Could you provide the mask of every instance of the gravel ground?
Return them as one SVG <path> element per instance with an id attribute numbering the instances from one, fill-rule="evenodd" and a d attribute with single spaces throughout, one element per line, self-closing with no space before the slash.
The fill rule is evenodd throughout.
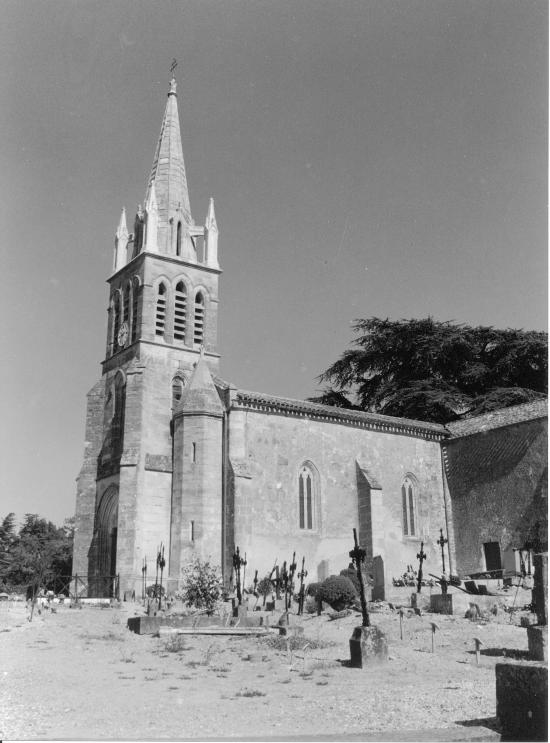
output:
<path id="1" fill-rule="evenodd" d="M 126 629 L 126 619 L 141 611 L 132 603 L 113 608 L 59 606 L 56 613 L 45 612 L 29 623 L 24 603 L 0 606 L 0 735 L 2 739 L 131 739 L 282 738 L 345 738 L 399 740 L 427 740 L 420 731 L 445 729 L 448 740 L 472 740 L 481 725 L 495 739 L 495 664 L 505 657 L 525 658 L 527 645 L 526 630 L 510 623 L 506 613 L 498 621 L 480 625 L 463 618 L 430 615 L 412 616 L 403 621 L 404 639 L 400 640 L 399 615 L 388 611 L 371 615 L 372 622 L 386 631 L 391 659 L 382 666 L 356 670 L 348 667 L 351 630 L 361 622 L 357 614 L 331 622 L 327 615 L 299 617 L 305 632 L 290 660 L 287 649 L 274 647 L 266 638 L 191 636 L 176 639 L 134 635 Z M 480 666 L 475 665 L 474 636 L 484 642 Z M 434 619 L 440 627 L 435 636 L 435 652 L 431 653 L 431 625 Z M 308 641 L 312 647 L 301 650 Z"/>

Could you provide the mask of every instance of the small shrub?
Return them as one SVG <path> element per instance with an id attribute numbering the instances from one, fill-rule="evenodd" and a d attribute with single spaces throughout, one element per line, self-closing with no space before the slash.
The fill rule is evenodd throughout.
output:
<path id="1" fill-rule="evenodd" d="M 360 596 L 360 585 L 358 576 L 357 571 L 353 568 L 347 568 L 339 572 L 340 576 L 347 577 L 351 581 L 354 586 L 356 592 L 356 596 Z"/>
<path id="2" fill-rule="evenodd" d="M 200 610 L 204 609 L 208 613 L 213 613 L 217 606 L 222 596 L 222 579 L 218 568 L 213 566 L 207 561 L 203 561 L 197 557 L 190 566 L 184 570 L 183 579 L 183 586 L 180 596 L 186 604 Z"/>
<path id="3" fill-rule="evenodd" d="M 166 593 L 165 587 L 159 584 L 155 583 L 150 585 L 146 589 L 146 594 L 148 598 L 154 599 L 158 599 L 159 596 L 164 597 Z"/>
<path id="4" fill-rule="evenodd" d="M 259 595 L 263 597 L 271 594 L 274 589 L 269 576 L 266 576 L 258 582 L 256 590 Z"/>
<path id="5" fill-rule="evenodd" d="M 314 598 L 317 598 L 318 592 L 321 585 L 320 583 L 310 583 L 307 587 L 306 592 L 306 596 L 310 596 Z"/>
<path id="6" fill-rule="evenodd" d="M 333 575 L 328 577 L 320 586 L 318 593 L 318 598 L 330 605 L 333 610 L 340 611 L 353 603 L 356 597 L 355 587 L 349 578 L 342 576 L 337 576 Z"/>

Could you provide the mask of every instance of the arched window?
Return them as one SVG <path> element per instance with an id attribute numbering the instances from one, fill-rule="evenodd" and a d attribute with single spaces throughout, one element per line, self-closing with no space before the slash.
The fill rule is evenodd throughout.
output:
<path id="1" fill-rule="evenodd" d="M 204 298 L 202 292 L 197 292 L 195 299 L 194 324 L 194 335 L 193 339 L 194 345 L 200 345 L 203 343 L 204 335 L 204 328 L 205 306 Z"/>
<path id="2" fill-rule="evenodd" d="M 174 339 L 177 341 L 185 341 L 186 309 L 186 292 L 184 283 L 181 280 L 177 285 L 175 290 L 174 309 Z"/>
<path id="3" fill-rule="evenodd" d="M 317 480 L 314 470 L 310 464 L 306 463 L 300 469 L 298 479 L 298 500 L 299 522 L 299 529 L 312 530 L 316 527 L 315 520 L 316 522 Z"/>
<path id="4" fill-rule="evenodd" d="M 176 254 L 177 256 L 181 256 L 181 246 L 182 226 L 181 221 L 178 221 L 177 227 L 176 246 Z"/>
<path id="5" fill-rule="evenodd" d="M 155 332 L 157 336 L 164 336 L 166 315 L 166 286 L 161 282 L 158 287 L 158 290 L 156 306 L 156 317 Z"/>
<path id="6" fill-rule="evenodd" d="M 402 506 L 403 534 L 406 536 L 415 536 L 419 533 L 418 524 L 416 503 L 417 493 L 417 486 L 415 481 L 411 476 L 407 475 L 404 480 L 401 488 Z"/>
<path id="7" fill-rule="evenodd" d="M 131 341 L 132 343 L 136 341 L 138 334 L 138 298 L 140 285 L 139 280 L 136 276 L 133 281 L 132 288 L 132 309 L 131 332 Z"/>
<path id="8" fill-rule="evenodd" d="M 182 398 L 185 385 L 185 379 L 180 376 L 176 376 L 172 381 L 172 409 L 174 409 Z"/>
<path id="9" fill-rule="evenodd" d="M 118 348 L 118 335 L 120 327 L 120 295 L 117 290 L 114 295 L 113 306 L 113 354 Z"/>
<path id="10" fill-rule="evenodd" d="M 131 286 L 129 282 L 123 289 L 123 305 L 122 322 L 129 322 L 130 310 L 130 296 Z"/>
<path id="11" fill-rule="evenodd" d="M 123 374 L 119 371 L 115 376 L 114 385 L 114 410 L 111 425 L 111 437 L 113 458 L 117 458 L 121 456 L 123 448 L 125 408 L 125 396 L 126 388 Z"/>

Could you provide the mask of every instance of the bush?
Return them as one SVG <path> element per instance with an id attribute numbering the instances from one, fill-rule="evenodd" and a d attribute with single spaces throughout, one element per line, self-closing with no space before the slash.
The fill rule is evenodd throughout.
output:
<path id="1" fill-rule="evenodd" d="M 340 572 L 340 576 L 346 577 L 351 581 L 355 588 L 356 592 L 356 596 L 360 596 L 360 587 L 359 578 L 357 572 L 354 568 L 346 568 Z"/>
<path id="2" fill-rule="evenodd" d="M 319 586 L 318 598 L 330 605 L 333 610 L 340 611 L 353 603 L 356 597 L 355 587 L 349 578 L 340 575 L 338 576 L 334 575 L 329 577 Z"/>
<path id="3" fill-rule="evenodd" d="M 263 596 L 267 596 L 271 594 L 274 590 L 273 584 L 271 582 L 269 576 L 266 576 L 260 580 L 257 585 L 257 591 L 259 595 Z"/>
<path id="4" fill-rule="evenodd" d="M 162 598 L 166 595 L 166 591 L 165 587 L 159 584 L 155 583 L 147 586 L 146 591 L 147 598 L 151 598 L 158 599 L 160 594 Z"/>
<path id="5" fill-rule="evenodd" d="M 307 587 L 306 592 L 306 596 L 310 596 L 316 599 L 321 585 L 320 583 L 310 583 Z"/>
<path id="6" fill-rule="evenodd" d="M 203 561 L 197 557 L 190 566 L 184 570 L 183 581 L 183 585 L 180 593 L 181 597 L 186 604 L 200 610 L 204 609 L 208 613 L 212 614 L 221 598 L 223 588 L 221 576 L 218 568 L 213 566 L 207 561 Z"/>

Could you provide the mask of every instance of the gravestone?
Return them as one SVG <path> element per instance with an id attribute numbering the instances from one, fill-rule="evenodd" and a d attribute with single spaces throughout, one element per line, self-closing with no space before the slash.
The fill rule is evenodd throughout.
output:
<path id="1" fill-rule="evenodd" d="M 385 586 L 385 582 L 384 563 L 383 559 L 379 554 L 373 558 L 372 568 L 374 579 L 374 584 L 372 590 L 372 601 L 379 600 L 384 601 L 386 597 Z"/>
<path id="2" fill-rule="evenodd" d="M 548 662 L 548 629 L 547 625 L 548 607 L 548 557 L 547 553 L 535 554 L 533 559 L 534 567 L 534 586 L 532 592 L 532 601 L 537 620 L 536 624 L 527 627 L 528 646 L 530 659 L 540 661 Z"/>
<path id="3" fill-rule="evenodd" d="M 352 636 L 349 641 L 350 645 L 350 663 L 351 667 L 362 668 L 368 665 L 381 663 L 386 661 L 388 657 L 388 649 L 385 635 L 377 626 L 361 626 L 354 629 Z"/>

